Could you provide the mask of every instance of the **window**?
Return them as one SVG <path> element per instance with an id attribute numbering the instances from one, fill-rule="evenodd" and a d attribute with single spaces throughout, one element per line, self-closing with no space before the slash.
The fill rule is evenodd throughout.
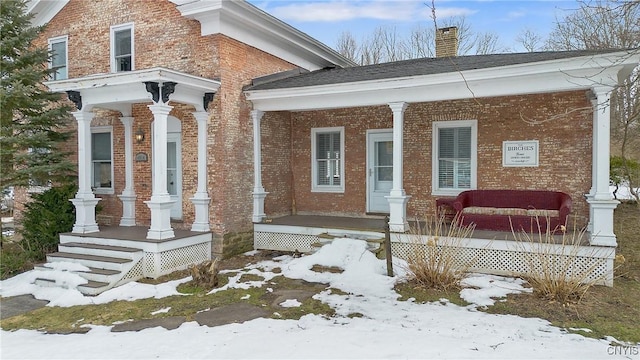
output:
<path id="1" fill-rule="evenodd" d="M 131 24 L 125 24 L 111 27 L 111 66 L 112 72 L 117 72 L 130 71 L 134 70 L 134 36 L 133 38 L 134 30 L 132 22 Z"/>
<path id="2" fill-rule="evenodd" d="M 49 39 L 49 50 L 51 53 L 51 59 L 49 67 L 55 71 L 51 74 L 52 80 L 63 80 L 68 78 L 67 57 L 67 36 L 62 36 L 64 37 L 60 37 Z"/>
<path id="3" fill-rule="evenodd" d="M 312 191 L 321 192 L 344 192 L 344 127 L 336 127 L 334 128 L 320 128 L 312 129 Z"/>
<path id="4" fill-rule="evenodd" d="M 477 180 L 477 120 L 463 121 L 433 122 L 433 129 L 432 149 L 433 157 L 432 176 L 433 194 L 454 196 L 462 191 L 476 188 Z"/>
<path id="5" fill-rule="evenodd" d="M 92 128 L 91 161 L 92 159 L 92 186 L 96 193 L 113 193 L 113 184 L 112 147 L 112 131 L 111 127 L 99 127 L 97 128 Z"/>

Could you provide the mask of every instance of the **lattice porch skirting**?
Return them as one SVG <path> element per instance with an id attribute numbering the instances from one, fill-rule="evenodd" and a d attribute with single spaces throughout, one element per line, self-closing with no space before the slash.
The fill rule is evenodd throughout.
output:
<path id="1" fill-rule="evenodd" d="M 519 276 L 530 271 L 532 265 L 537 272 L 545 264 L 553 264 L 558 272 L 570 269 L 571 272 L 583 274 L 586 281 L 609 286 L 613 286 L 613 268 L 616 248 L 593 246 L 565 246 L 553 244 L 524 243 L 513 241 L 476 239 L 472 238 L 451 242 L 457 246 L 456 255 L 463 264 L 470 264 L 470 271 L 498 275 Z M 334 232 L 334 235 L 350 237 L 349 235 L 364 237 L 377 235 L 382 238 L 384 234 L 369 232 L 365 233 L 354 231 L 334 230 L 288 226 L 273 226 L 273 230 L 268 226 L 256 226 L 254 237 L 254 249 L 309 252 L 312 250 L 312 244 L 326 239 L 319 237 L 320 234 Z M 392 234 L 392 255 L 405 259 L 420 247 L 426 247 L 426 236 L 420 239 L 418 235 Z M 551 260 L 537 262 L 541 254 Z"/>

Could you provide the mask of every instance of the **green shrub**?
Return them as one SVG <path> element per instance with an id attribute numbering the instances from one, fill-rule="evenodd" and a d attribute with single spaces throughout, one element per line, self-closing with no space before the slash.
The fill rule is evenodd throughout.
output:
<path id="1" fill-rule="evenodd" d="M 47 254 L 56 250 L 59 240 L 59 233 L 71 232 L 75 219 L 75 208 L 69 199 L 73 198 L 77 189 L 76 185 L 63 185 L 65 186 L 53 187 L 42 193 L 32 195 L 33 200 L 27 204 L 22 223 L 23 227 L 22 232 L 23 239 L 21 244 L 25 251 L 29 253 L 29 257 L 36 261 L 43 260 Z"/>
<path id="2" fill-rule="evenodd" d="M 0 279 L 4 279 L 26 270 L 31 267 L 31 263 L 29 260 L 29 254 L 22 249 L 21 247 L 14 243 L 4 243 L 4 239 L 2 239 L 3 245 L 0 249 Z"/>

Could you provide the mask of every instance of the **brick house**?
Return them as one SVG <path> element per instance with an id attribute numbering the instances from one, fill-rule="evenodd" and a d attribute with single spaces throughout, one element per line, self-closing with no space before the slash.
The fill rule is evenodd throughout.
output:
<path id="1" fill-rule="evenodd" d="M 547 189 L 565 192 L 573 198 L 572 214 L 580 226 L 590 226 L 590 245 L 605 248 L 605 267 L 611 266 L 616 243 L 613 228 L 614 202 L 608 192 L 609 126 L 608 95 L 620 75 L 634 66 L 639 60 L 619 52 L 580 52 L 513 54 L 425 59 L 358 67 L 323 44 L 244 1 L 169 0 L 165 1 L 35 1 L 29 4 L 36 25 L 49 23 L 38 45 L 48 45 L 56 52 L 51 66 L 58 68 L 56 78 L 46 84 L 53 91 L 66 92 L 77 109 L 75 113 L 79 190 L 72 202 L 76 207 L 76 221 L 72 233 L 61 236 L 61 253 L 85 252 L 96 257 L 109 247 L 145 248 L 128 268 L 116 268 L 128 280 L 143 276 L 155 276 L 211 256 L 235 252 L 253 240 L 254 247 L 304 250 L 334 222 L 377 221 L 380 213 L 389 213 L 392 232 L 406 233 L 410 219 L 435 211 L 436 199 L 454 196 L 466 189 Z M 525 166 L 504 165 L 503 147 L 507 142 L 535 144 L 536 163 Z M 438 151 L 448 135 L 467 149 L 455 169 L 439 169 Z M 350 233 L 375 236 L 380 232 L 365 225 Z M 304 215 L 315 224 L 287 224 Z M 457 48 L 449 40 L 438 48 Z M 95 207 L 99 201 L 103 209 L 96 219 Z"/>

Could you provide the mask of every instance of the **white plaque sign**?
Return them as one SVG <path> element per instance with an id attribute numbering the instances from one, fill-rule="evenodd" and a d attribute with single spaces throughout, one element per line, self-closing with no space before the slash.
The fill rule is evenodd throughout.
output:
<path id="1" fill-rule="evenodd" d="M 539 140 L 529 140 L 525 141 L 503 141 L 503 167 L 535 167 L 539 166 Z"/>

